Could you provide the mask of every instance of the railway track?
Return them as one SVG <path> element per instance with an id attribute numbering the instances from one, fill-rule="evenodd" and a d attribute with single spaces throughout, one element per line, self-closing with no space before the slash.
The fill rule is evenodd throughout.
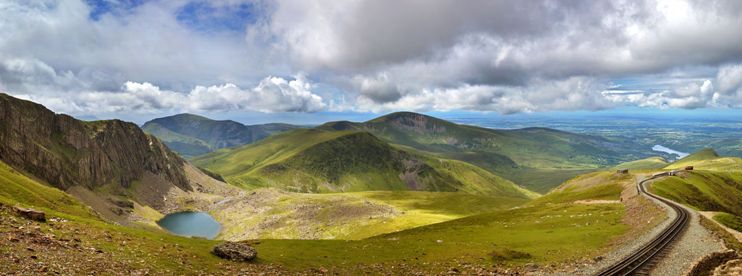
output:
<path id="1" fill-rule="evenodd" d="M 672 241 L 687 227 L 690 215 L 686 209 L 673 202 L 652 194 L 646 191 L 644 185 L 648 181 L 671 175 L 667 173 L 658 174 L 643 180 L 639 183 L 637 189 L 648 196 L 658 200 L 671 207 L 677 215 L 670 225 L 648 243 L 636 251 L 619 262 L 596 274 L 600 276 L 617 275 L 648 275 L 652 268 L 661 258 L 668 249 Z"/>

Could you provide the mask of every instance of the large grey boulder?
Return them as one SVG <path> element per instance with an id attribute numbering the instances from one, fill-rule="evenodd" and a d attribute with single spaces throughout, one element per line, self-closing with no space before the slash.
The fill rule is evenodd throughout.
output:
<path id="1" fill-rule="evenodd" d="M 218 245 L 212 250 L 212 253 L 219 257 L 226 259 L 238 261 L 250 261 L 254 259 L 257 255 L 257 251 L 252 247 L 244 243 L 236 242 L 225 242 Z"/>

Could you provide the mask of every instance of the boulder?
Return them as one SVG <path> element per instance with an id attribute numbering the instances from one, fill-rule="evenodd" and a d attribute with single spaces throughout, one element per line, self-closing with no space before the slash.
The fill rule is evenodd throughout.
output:
<path id="1" fill-rule="evenodd" d="M 46 222 L 46 218 L 44 212 L 31 209 L 27 209 L 19 207 L 15 207 L 16 212 L 21 216 L 31 220 L 42 222 Z"/>
<path id="2" fill-rule="evenodd" d="M 244 243 L 236 242 L 226 242 L 216 246 L 212 251 L 213 254 L 221 258 L 237 261 L 242 261 L 244 262 L 253 260 L 257 255 L 257 251 L 252 247 Z"/>

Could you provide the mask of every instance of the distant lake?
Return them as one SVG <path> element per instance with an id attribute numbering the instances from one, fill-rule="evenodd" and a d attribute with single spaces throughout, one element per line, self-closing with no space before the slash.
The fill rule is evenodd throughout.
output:
<path id="1" fill-rule="evenodd" d="M 682 152 L 678 151 L 665 147 L 661 145 L 656 145 L 652 147 L 653 152 L 654 151 L 665 152 L 665 153 L 677 155 L 679 160 L 680 159 L 683 158 L 689 155 L 689 153 Z"/>
<path id="2" fill-rule="evenodd" d="M 177 235 L 186 236 L 201 237 L 211 239 L 215 238 L 219 233 L 222 226 L 207 213 L 203 212 L 189 212 L 181 212 L 169 214 L 157 222 L 161 227 Z"/>

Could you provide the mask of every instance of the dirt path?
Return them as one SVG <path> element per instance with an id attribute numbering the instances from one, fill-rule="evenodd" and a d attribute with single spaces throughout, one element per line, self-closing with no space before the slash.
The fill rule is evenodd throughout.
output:
<path id="1" fill-rule="evenodd" d="M 717 214 L 717 212 L 709 211 L 699 211 L 700 214 L 712 221 L 724 229 L 735 237 L 738 241 L 742 242 L 742 232 L 740 232 L 734 229 L 728 227 L 720 223 L 713 219 L 713 216 Z"/>
<path id="2" fill-rule="evenodd" d="M 579 201 L 574 201 L 574 203 L 579 204 L 608 204 L 621 203 L 621 201 L 619 200 L 577 200 Z"/>

